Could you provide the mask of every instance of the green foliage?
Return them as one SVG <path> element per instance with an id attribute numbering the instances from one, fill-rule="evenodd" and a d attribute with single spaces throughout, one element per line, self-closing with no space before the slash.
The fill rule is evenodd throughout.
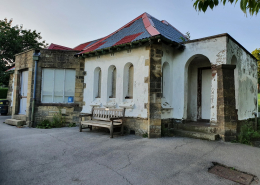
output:
<path id="1" fill-rule="evenodd" d="M 45 129 L 54 128 L 52 122 L 51 122 L 48 120 L 43 120 L 39 125 L 38 123 L 37 128 Z"/>
<path id="2" fill-rule="evenodd" d="M 76 123 L 69 123 L 69 127 L 76 127 Z"/>
<path id="3" fill-rule="evenodd" d="M 1 87 L 3 85 L 8 86 L 9 82 L 10 73 L 7 73 L 5 72 L 6 70 L 11 68 L 11 66 L 7 66 L 2 62 L 0 62 L 0 83 Z M 1 52 L 0 54 L 1 56 Z"/>
<path id="4" fill-rule="evenodd" d="M 241 128 L 240 134 L 238 136 L 238 142 L 241 143 L 245 144 L 252 145 L 252 140 L 258 138 L 260 139 L 260 133 L 259 131 L 255 131 L 252 126 L 251 124 L 244 124 Z"/>
<path id="5" fill-rule="evenodd" d="M 37 125 L 37 128 L 47 129 L 52 128 L 59 128 L 64 126 L 65 124 L 65 118 L 66 117 L 62 116 L 61 111 L 59 108 L 59 112 L 55 114 L 54 115 L 52 121 L 47 120 L 43 120 L 40 124 Z"/>
<path id="6" fill-rule="evenodd" d="M 206 12 L 207 8 L 209 7 L 212 9 L 219 4 L 219 1 L 223 3 L 223 5 L 225 5 L 227 1 L 232 4 L 235 3 L 235 4 L 239 1 L 237 0 L 195 0 L 193 7 L 197 10 L 201 11 Z M 240 8 L 246 15 L 247 11 L 248 11 L 250 15 L 257 15 L 260 9 L 260 0 L 240 0 Z"/>
<path id="7" fill-rule="evenodd" d="M 255 49 L 252 53 L 252 54 L 257 60 L 258 68 L 257 72 L 258 70 L 258 82 L 260 85 L 260 47 L 259 49 Z"/>
<path id="8" fill-rule="evenodd" d="M 8 88 L 0 88 L 0 99 L 6 99 L 7 97 Z"/>
<path id="9" fill-rule="evenodd" d="M 12 20 L 3 19 L 5 20 L 0 20 L 0 62 L 6 64 L 10 64 L 14 63 L 14 59 L 15 59 L 14 55 L 21 52 L 32 48 L 37 49 L 42 48 L 47 46 L 48 45 L 44 41 L 40 41 L 42 38 L 40 34 L 40 32 L 36 32 L 36 30 L 30 30 L 23 29 L 23 26 L 21 25 L 12 26 Z"/>
<path id="10" fill-rule="evenodd" d="M 61 109 L 59 109 L 59 112 L 55 114 L 54 114 L 52 123 L 56 126 L 54 127 L 59 127 L 57 128 L 64 126 L 65 124 L 65 118 L 66 117 L 62 116 Z"/>
<path id="11" fill-rule="evenodd" d="M 143 133 L 142 136 L 143 138 L 147 138 L 148 137 L 148 133 L 146 132 L 147 133 Z"/>
<path id="12" fill-rule="evenodd" d="M 0 20 L 0 85 L 1 83 L 7 86 L 9 81 L 9 73 L 5 73 L 5 71 L 13 66 L 15 61 L 15 54 L 19 53 L 32 48 L 37 49 L 47 47 L 48 44 L 45 43 L 45 41 L 40 41 L 42 38 L 39 32 L 37 34 L 36 30 L 29 30 L 23 29 L 23 26 L 21 25 L 12 26 L 12 20 L 11 20 L 3 19 L 5 20 Z"/>

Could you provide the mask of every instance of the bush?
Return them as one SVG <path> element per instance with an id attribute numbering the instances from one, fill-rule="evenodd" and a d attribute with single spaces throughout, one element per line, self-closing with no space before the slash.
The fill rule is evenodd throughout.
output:
<path id="1" fill-rule="evenodd" d="M 48 120 L 44 120 L 39 124 L 38 123 L 37 128 L 48 129 L 49 128 L 53 128 L 53 127 L 52 123 Z"/>
<path id="2" fill-rule="evenodd" d="M 245 144 L 252 145 L 252 140 L 259 138 L 260 140 L 260 132 L 254 130 L 252 125 L 250 124 L 245 124 L 241 127 L 241 131 L 239 135 L 238 136 L 238 142 L 241 143 Z"/>
<path id="3" fill-rule="evenodd" d="M 62 116 L 61 111 L 60 109 L 59 112 L 54 115 L 52 121 L 46 120 L 46 119 L 41 122 L 41 123 L 37 125 L 37 128 L 47 129 L 52 128 L 59 128 L 64 126 L 65 124 L 65 118 L 66 117 Z"/>
<path id="4" fill-rule="evenodd" d="M 7 97 L 8 88 L 0 88 L 0 99 L 6 99 Z"/>

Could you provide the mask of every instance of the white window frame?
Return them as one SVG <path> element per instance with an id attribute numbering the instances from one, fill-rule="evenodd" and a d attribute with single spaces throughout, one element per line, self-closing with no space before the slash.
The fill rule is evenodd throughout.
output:
<path id="1" fill-rule="evenodd" d="M 75 69 L 63 69 L 47 68 L 43 68 L 42 71 L 42 81 L 41 88 L 42 86 L 41 91 L 41 102 L 44 103 L 67 103 L 69 102 L 65 102 L 64 99 L 65 101 L 65 82 L 66 70 L 74 70 L 75 72 Z M 53 84 L 52 91 L 52 102 L 42 102 L 44 94 L 43 93 L 44 76 L 43 70 L 45 69 L 52 69 L 53 71 L 53 82 L 52 86 Z M 57 70 L 63 70 L 64 72 L 63 87 L 63 98 L 63 102 L 54 102 L 54 95 L 55 79 L 54 81 L 55 77 L 55 71 Z M 70 103 L 74 103 L 75 99 L 74 100 L 75 96 L 75 90 L 74 88 L 73 101 L 74 102 L 70 102 Z M 75 81 L 75 86 L 76 84 L 76 79 Z"/>

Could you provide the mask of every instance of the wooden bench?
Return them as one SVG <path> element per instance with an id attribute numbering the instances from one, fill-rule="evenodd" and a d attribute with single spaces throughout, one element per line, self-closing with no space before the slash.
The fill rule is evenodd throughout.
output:
<path id="1" fill-rule="evenodd" d="M 110 138 L 113 138 L 113 129 L 119 127 L 121 128 L 121 135 L 123 135 L 123 120 L 125 112 L 125 109 L 104 108 L 99 108 L 93 107 L 92 112 L 92 114 L 80 114 L 81 122 L 80 121 L 79 131 L 82 132 L 82 129 L 87 128 L 88 128 L 91 130 L 92 130 L 92 126 L 98 127 L 102 127 L 107 128 L 110 130 Z M 87 117 L 85 116 L 90 116 L 91 118 L 90 120 L 82 121 L 82 117 Z"/>

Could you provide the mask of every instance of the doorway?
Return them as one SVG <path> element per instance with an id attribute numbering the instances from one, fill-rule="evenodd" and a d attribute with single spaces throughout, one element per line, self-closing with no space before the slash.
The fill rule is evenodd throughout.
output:
<path id="1" fill-rule="evenodd" d="M 187 78 L 187 121 L 191 121 L 196 122 L 204 121 L 209 122 L 211 118 L 211 91 L 212 75 L 211 64 L 208 58 L 202 55 L 197 55 L 188 63 Z"/>
<path id="2" fill-rule="evenodd" d="M 20 101 L 19 114 L 25 115 L 26 113 L 27 101 L 27 97 L 28 81 L 28 71 L 23 71 L 21 72 L 20 81 L 20 94 L 19 92 L 20 97 Z"/>

